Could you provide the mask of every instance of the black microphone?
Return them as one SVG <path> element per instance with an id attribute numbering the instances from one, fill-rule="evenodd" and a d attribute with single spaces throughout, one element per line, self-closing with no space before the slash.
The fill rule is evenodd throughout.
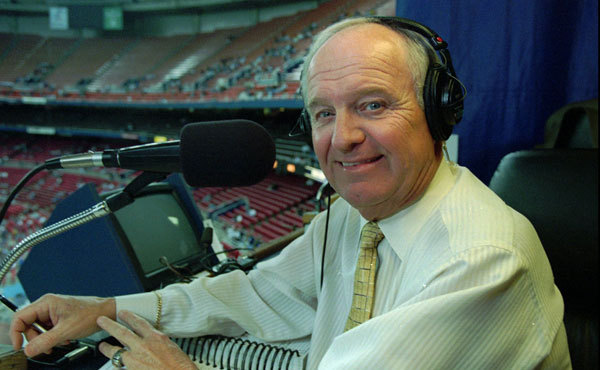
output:
<path id="1" fill-rule="evenodd" d="M 185 125 L 180 134 L 181 141 L 180 145 L 181 165 L 184 178 L 189 185 L 200 187 L 236 186 L 248 186 L 256 184 L 262 180 L 272 171 L 275 160 L 275 144 L 269 133 L 260 125 L 250 120 L 233 120 L 229 121 L 203 122 Z"/>
<path id="2" fill-rule="evenodd" d="M 247 120 L 233 120 L 192 123 L 185 125 L 181 131 L 179 140 L 133 146 L 119 149 L 108 149 L 101 152 L 96 152 L 68 155 L 50 159 L 45 162 L 46 169 L 94 167 L 112 167 L 162 173 L 182 172 L 185 180 L 190 186 L 201 187 L 230 186 L 247 186 L 255 184 L 265 178 L 272 168 L 275 158 L 275 145 L 269 133 L 257 123 Z"/>
<path id="3" fill-rule="evenodd" d="M 180 140 L 166 142 L 147 144 L 127 147 L 119 149 L 108 149 L 101 152 L 92 152 L 67 155 L 50 159 L 45 162 L 46 169 L 98 167 L 121 168 L 146 171 L 170 173 L 173 172 L 181 172 L 179 149 Z"/>

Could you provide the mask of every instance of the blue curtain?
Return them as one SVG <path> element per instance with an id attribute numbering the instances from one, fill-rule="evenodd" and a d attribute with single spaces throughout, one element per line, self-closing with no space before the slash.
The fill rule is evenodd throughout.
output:
<path id="1" fill-rule="evenodd" d="M 397 16 L 413 19 L 430 27 L 449 43 L 449 47 L 457 74 L 467 88 L 464 117 L 454 132 L 459 135 L 459 163 L 466 166 L 487 184 L 501 158 L 507 153 L 521 149 L 528 149 L 542 142 L 545 122 L 554 111 L 569 103 L 598 98 L 598 0 L 543 0 L 501 1 L 457 0 L 441 1 L 397 0 L 396 11 Z"/>

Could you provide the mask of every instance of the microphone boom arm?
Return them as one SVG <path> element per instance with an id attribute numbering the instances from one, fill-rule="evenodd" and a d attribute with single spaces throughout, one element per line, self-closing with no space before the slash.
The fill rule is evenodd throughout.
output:
<path id="1" fill-rule="evenodd" d="M 14 247 L 2 263 L 0 270 L 0 281 L 1 283 L 12 265 L 27 251 L 34 246 L 50 238 L 65 232 L 86 223 L 111 213 L 111 211 L 106 201 L 103 201 L 82 212 L 43 228 L 26 237 Z"/>

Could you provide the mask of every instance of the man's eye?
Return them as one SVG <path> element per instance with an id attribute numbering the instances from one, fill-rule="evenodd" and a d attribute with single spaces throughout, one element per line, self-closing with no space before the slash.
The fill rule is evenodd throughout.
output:
<path id="1" fill-rule="evenodd" d="M 381 108 L 382 108 L 382 104 L 378 102 L 370 102 L 366 107 L 367 110 L 377 110 Z"/>
<path id="2" fill-rule="evenodd" d="M 321 111 L 323 112 L 319 112 L 316 114 L 316 118 L 317 120 L 320 119 L 330 117 L 332 115 L 331 112 L 325 111 Z"/>

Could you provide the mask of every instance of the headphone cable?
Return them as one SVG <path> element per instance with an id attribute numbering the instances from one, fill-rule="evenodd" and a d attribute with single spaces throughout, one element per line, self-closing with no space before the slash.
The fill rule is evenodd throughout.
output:
<path id="1" fill-rule="evenodd" d="M 323 242 L 321 268 L 320 283 L 320 287 L 322 291 L 322 287 L 324 278 L 324 269 L 325 259 L 326 249 L 327 239 L 329 220 L 330 209 L 331 199 L 331 192 L 329 192 L 327 196 L 327 203 L 326 220 L 324 237 Z"/>

